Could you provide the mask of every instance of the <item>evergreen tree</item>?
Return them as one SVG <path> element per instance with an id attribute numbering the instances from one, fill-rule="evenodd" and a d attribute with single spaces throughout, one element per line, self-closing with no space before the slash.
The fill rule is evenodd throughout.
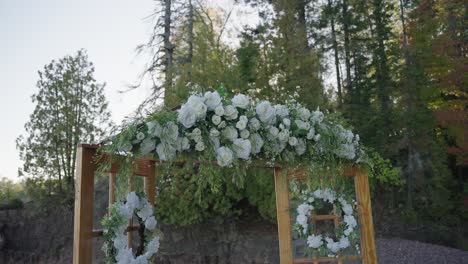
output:
<path id="1" fill-rule="evenodd" d="M 37 84 L 38 92 L 32 96 L 32 101 L 36 106 L 28 121 L 25 125 L 26 135 L 17 138 L 17 145 L 23 165 L 20 171 L 20 175 L 42 178 L 57 179 L 59 183 L 59 191 L 63 188 L 61 181 L 65 181 L 67 189 L 72 189 L 74 184 L 75 162 L 77 145 L 81 142 L 96 142 L 103 137 L 106 128 L 110 126 L 110 114 L 107 109 L 107 104 L 104 94 L 104 84 L 98 83 L 94 78 L 94 66 L 88 59 L 85 50 L 80 50 L 73 56 L 66 56 L 56 61 L 54 60 L 45 66 L 43 70 L 39 72 L 39 80 Z"/>

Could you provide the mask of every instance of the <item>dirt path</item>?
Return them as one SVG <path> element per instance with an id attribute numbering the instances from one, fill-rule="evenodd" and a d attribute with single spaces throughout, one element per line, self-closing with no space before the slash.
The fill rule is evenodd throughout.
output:
<path id="1" fill-rule="evenodd" d="M 468 251 L 464 251 L 447 247 L 400 239 L 390 239 L 378 238 L 376 242 L 379 264 L 468 264 Z"/>

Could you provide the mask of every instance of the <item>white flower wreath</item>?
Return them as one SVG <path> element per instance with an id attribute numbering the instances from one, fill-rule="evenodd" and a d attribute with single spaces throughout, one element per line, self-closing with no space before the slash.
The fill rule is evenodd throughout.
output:
<path id="1" fill-rule="evenodd" d="M 103 222 L 105 242 L 103 248 L 106 254 L 108 263 L 129 264 L 147 264 L 153 255 L 158 251 L 160 244 L 160 237 L 156 228 L 157 222 L 153 213 L 153 209 L 147 198 L 142 194 L 137 194 L 131 191 L 127 196 L 125 202 L 117 202 L 113 204 L 109 215 L 105 217 Z M 138 256 L 133 255 L 132 249 L 127 246 L 127 238 L 126 231 L 128 220 L 136 214 L 145 227 L 145 231 L 151 231 L 145 237 L 144 252 Z"/>
<path id="2" fill-rule="evenodd" d="M 347 201 L 343 196 L 337 197 L 335 191 L 328 189 L 318 189 L 312 192 L 303 193 L 303 201 L 297 208 L 297 214 L 295 227 L 300 237 L 306 239 L 307 245 L 310 248 L 318 251 L 322 254 L 329 256 L 335 256 L 340 251 L 350 247 L 352 243 L 358 252 L 359 252 L 358 236 L 357 223 L 355 216 L 355 210 L 352 204 L 357 204 L 354 200 L 351 202 Z M 316 210 L 325 202 L 334 205 L 338 216 L 343 215 L 343 221 L 340 221 L 340 225 L 339 228 L 335 229 L 336 241 L 331 237 L 320 234 L 311 234 L 313 227 L 309 222 L 309 220 Z"/>

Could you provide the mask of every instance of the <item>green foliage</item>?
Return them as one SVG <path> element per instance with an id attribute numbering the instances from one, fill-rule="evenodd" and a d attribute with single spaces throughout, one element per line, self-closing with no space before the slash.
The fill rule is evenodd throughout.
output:
<path id="1" fill-rule="evenodd" d="M 400 178 L 401 173 L 400 169 L 392 165 L 390 159 L 384 159 L 379 153 L 374 150 L 368 150 L 367 153 L 368 153 L 370 172 L 369 174 L 371 191 L 374 193 L 378 187 L 383 190 L 390 191 L 395 187 L 401 186 L 405 182 Z"/>
<path id="2" fill-rule="evenodd" d="M 63 191 L 62 180 L 66 182 L 67 189 L 73 189 L 76 151 L 79 142 L 96 142 L 104 135 L 104 131 L 110 124 L 110 114 L 107 110 L 107 103 L 104 96 L 104 85 L 97 82 L 94 78 L 94 66 L 88 59 L 85 50 L 80 50 L 73 56 L 65 56 L 57 61 L 53 60 L 39 72 L 39 80 L 37 84 L 38 92 L 32 96 L 32 101 L 35 105 L 35 109 L 30 116 L 30 120 L 25 124 L 26 135 L 18 137 L 17 144 L 23 164 L 19 174 L 37 178 L 58 179 L 58 190 Z"/>
<path id="3" fill-rule="evenodd" d="M 180 166 L 163 165 L 162 173 L 157 177 L 156 212 L 157 218 L 166 223 L 181 225 L 186 225 L 210 221 L 221 222 L 226 218 L 238 216 L 241 211 L 235 207 L 243 196 L 243 190 L 233 183 L 231 178 L 232 170 L 226 169 L 222 170 L 216 167 L 197 165 L 188 162 Z"/>

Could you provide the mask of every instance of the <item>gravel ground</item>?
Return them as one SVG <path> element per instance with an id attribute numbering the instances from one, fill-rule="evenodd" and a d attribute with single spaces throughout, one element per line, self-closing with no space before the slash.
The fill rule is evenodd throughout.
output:
<path id="1" fill-rule="evenodd" d="M 379 264 L 468 264 L 468 251 L 464 251 L 447 247 L 400 239 L 392 239 L 378 238 L 376 241 L 377 252 Z"/>

